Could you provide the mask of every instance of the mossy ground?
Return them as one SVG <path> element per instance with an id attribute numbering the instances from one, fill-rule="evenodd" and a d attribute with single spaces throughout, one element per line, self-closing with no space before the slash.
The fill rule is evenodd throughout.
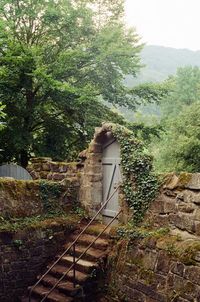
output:
<path id="1" fill-rule="evenodd" d="M 72 213 L 70 214 L 63 214 L 59 216 L 47 215 L 41 215 L 32 217 L 18 218 L 12 218 L 6 219 L 2 217 L 0 217 L 0 232 L 16 232 L 20 230 L 37 229 L 44 229 L 49 227 L 58 225 L 59 226 L 69 226 L 69 228 L 77 226 L 81 219 L 80 216 Z"/>

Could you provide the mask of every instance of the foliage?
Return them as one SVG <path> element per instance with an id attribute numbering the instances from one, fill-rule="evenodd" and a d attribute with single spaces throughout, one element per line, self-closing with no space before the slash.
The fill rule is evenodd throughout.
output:
<path id="1" fill-rule="evenodd" d="M 62 213 L 64 214 L 56 215 L 49 214 L 30 217 L 18 218 L 12 218 L 10 217 L 4 218 L 0 216 L 0 232 L 15 232 L 19 230 L 31 229 L 38 228 L 46 228 L 50 227 L 52 223 L 57 223 L 61 225 L 66 225 L 70 228 L 76 225 L 80 218 L 76 216 L 71 214 L 69 215 Z"/>
<path id="2" fill-rule="evenodd" d="M 51 182 L 40 181 L 39 185 L 39 189 L 44 213 L 50 215 L 54 215 L 54 214 L 58 215 L 59 214 L 63 214 L 64 212 L 61 206 L 60 207 L 56 200 L 60 197 L 63 192 L 62 184 Z"/>
<path id="3" fill-rule="evenodd" d="M 158 182 L 157 178 L 154 174 L 152 168 L 152 158 L 146 153 L 143 145 L 140 141 L 136 139 L 131 131 L 122 126 L 118 125 L 112 125 L 112 131 L 114 136 L 120 144 L 121 156 L 121 162 L 123 174 L 124 180 L 123 178 L 122 190 L 124 194 L 126 201 L 132 210 L 133 212 L 133 222 L 136 224 L 141 222 L 148 207 L 151 201 L 155 198 L 158 188 Z"/>
<path id="4" fill-rule="evenodd" d="M 198 172 L 200 171 L 200 129 L 199 119 L 200 115 L 200 101 L 189 106 L 185 106 L 180 114 L 175 118 L 172 117 L 165 122 L 165 127 L 167 131 L 163 136 L 162 134 L 161 140 L 157 141 L 152 148 L 156 160 L 155 163 L 156 169 L 163 172 L 175 171 L 179 171 Z"/>
<path id="5" fill-rule="evenodd" d="M 164 118 L 170 115 L 176 116 L 182 109 L 183 111 L 184 106 L 188 106 L 195 102 L 200 101 L 200 68 L 198 67 L 187 66 L 182 68 L 178 68 L 175 76 L 169 77 L 168 81 L 168 85 L 170 92 L 166 97 L 162 99 L 161 104 L 161 109 L 163 113 Z"/>
<path id="6" fill-rule="evenodd" d="M 143 103 L 157 103 L 161 100 L 168 95 L 169 91 L 168 83 L 166 82 L 162 82 L 164 83 L 147 83 L 136 86 L 130 90 L 132 92 L 136 99 L 136 103 L 137 103 L 137 99 L 139 100 L 137 104 L 141 104 L 141 100 L 143 100 Z"/>
<path id="7" fill-rule="evenodd" d="M 145 145 L 148 145 L 152 140 L 152 138 L 160 138 L 164 130 L 162 125 L 149 125 L 151 126 L 146 125 L 143 123 L 130 123 L 129 125 L 128 123 L 128 128 L 133 132 L 136 138 L 144 142 Z"/>
<path id="8" fill-rule="evenodd" d="M 6 126 L 1 133 L 0 142 L 3 149 L 3 155 L 4 161 L 15 160 L 25 167 L 31 154 L 51 156 L 61 159 L 71 156 L 70 152 L 72 148 L 72 155 L 78 148 L 83 148 L 91 133 L 91 129 L 108 117 L 112 120 L 118 119 L 117 114 L 113 115 L 108 108 L 102 103 L 102 99 L 110 103 L 133 107 L 136 103 L 132 93 L 124 84 L 124 78 L 126 74 L 136 75 L 140 67 L 140 59 L 139 54 L 142 47 L 137 34 L 134 29 L 128 30 L 123 22 L 123 1 L 91 0 L 58 0 L 55 6 L 55 1 L 35 0 L 10 1 L 2 0 L 0 4 L 0 100 L 6 106 L 5 111 L 7 115 Z M 82 145 L 76 142 L 83 141 Z"/>
<path id="9" fill-rule="evenodd" d="M 122 238 L 133 241 L 136 239 L 153 238 L 159 238 L 169 233 L 169 229 L 167 228 L 160 228 L 155 230 L 151 230 L 142 228 L 133 228 L 132 226 L 128 225 L 124 226 L 126 227 L 122 227 L 118 228 L 117 233 L 120 238 Z"/>

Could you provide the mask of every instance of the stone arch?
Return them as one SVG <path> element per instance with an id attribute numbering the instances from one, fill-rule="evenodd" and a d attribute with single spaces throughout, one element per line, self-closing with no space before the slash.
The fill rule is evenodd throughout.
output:
<path id="1" fill-rule="evenodd" d="M 103 147 L 105 143 L 108 139 L 112 138 L 114 139 L 112 132 L 112 125 L 114 124 L 109 123 L 105 123 L 100 127 L 95 129 L 94 137 L 89 145 L 88 149 L 80 153 L 80 157 L 84 163 L 84 166 L 81 175 L 81 179 L 80 194 L 79 198 L 82 205 L 87 209 L 90 214 L 94 214 L 99 208 L 102 202 L 103 196 L 103 172 L 102 161 Z"/>

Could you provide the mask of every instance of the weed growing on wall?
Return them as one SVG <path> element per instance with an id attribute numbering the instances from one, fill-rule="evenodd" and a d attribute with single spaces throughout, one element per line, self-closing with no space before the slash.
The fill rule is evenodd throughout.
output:
<path id="1" fill-rule="evenodd" d="M 59 205 L 58 200 L 63 192 L 62 187 L 59 183 L 49 182 L 41 181 L 39 184 L 39 188 L 41 199 L 43 206 L 44 213 L 47 214 L 51 215 L 58 214 L 62 214 L 63 212 L 63 210 L 61 206 Z"/>
<path id="2" fill-rule="evenodd" d="M 148 155 L 143 145 L 140 141 L 135 138 L 133 132 L 122 126 L 113 123 L 112 128 L 112 132 L 114 136 L 120 144 L 121 154 L 121 162 L 123 174 L 123 178 L 122 191 L 125 197 L 127 203 L 133 212 L 133 221 L 135 225 L 142 221 L 144 215 L 148 208 L 150 203 L 155 197 L 158 190 L 159 184 L 157 178 L 153 172 L 152 165 L 152 157 Z"/>

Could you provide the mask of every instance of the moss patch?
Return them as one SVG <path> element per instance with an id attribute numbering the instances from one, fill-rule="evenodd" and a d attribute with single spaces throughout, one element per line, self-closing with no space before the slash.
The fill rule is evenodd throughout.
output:
<path id="1" fill-rule="evenodd" d="M 15 232 L 21 230 L 36 229 L 40 229 L 47 228 L 51 226 L 61 225 L 64 226 L 70 225 L 74 227 L 80 221 L 80 217 L 77 215 L 70 215 L 64 214 L 59 216 L 43 215 L 42 215 L 34 217 L 16 218 L 4 219 L 6 218 L 0 217 L 0 232 Z"/>

